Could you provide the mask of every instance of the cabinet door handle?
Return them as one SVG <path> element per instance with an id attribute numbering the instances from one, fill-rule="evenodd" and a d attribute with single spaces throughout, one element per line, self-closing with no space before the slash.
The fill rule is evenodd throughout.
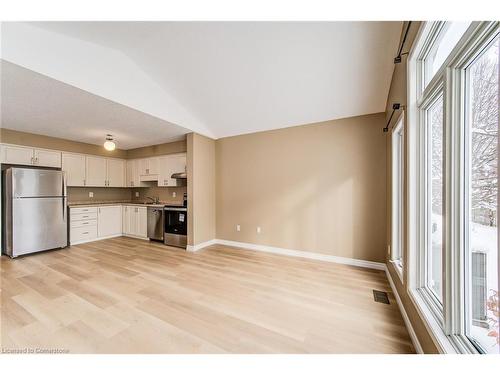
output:
<path id="1" fill-rule="evenodd" d="M 84 187 L 86 184 L 86 180 L 84 178 L 83 183 Z"/>
<path id="2" fill-rule="evenodd" d="M 89 234 L 89 232 L 84 232 L 81 234 Z"/>

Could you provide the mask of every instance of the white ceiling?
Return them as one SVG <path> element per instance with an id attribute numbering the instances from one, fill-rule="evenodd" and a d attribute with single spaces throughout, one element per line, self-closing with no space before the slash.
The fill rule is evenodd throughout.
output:
<path id="1" fill-rule="evenodd" d="M 115 138 L 118 149 L 129 149 L 182 139 L 189 130 L 167 122 L 123 105 L 111 101 L 8 62 L 2 61 L 0 67 L 2 71 L 1 80 L 2 93 L 1 98 L 1 127 L 27 132 L 51 136 L 99 145 L 103 144 L 106 134 L 112 134 Z"/>
<path id="2" fill-rule="evenodd" d="M 393 70 L 393 58 L 397 49 L 402 23 L 398 22 L 39 22 L 12 26 L 3 41 L 3 57 L 13 62 L 176 124 L 215 138 L 384 111 Z M 134 97 L 123 97 L 127 82 L 125 69 L 121 78 L 117 75 L 122 67 L 120 61 L 128 64 L 129 72 L 136 68 L 143 75 L 135 87 L 146 87 L 140 83 L 148 79 L 160 87 L 142 91 Z M 22 45 L 19 35 L 28 35 L 29 28 L 36 30 L 36 44 L 49 51 L 45 57 L 42 50 L 30 55 L 29 43 Z M 101 64 L 114 84 L 104 85 L 105 76 L 99 76 L 99 82 L 92 86 L 89 71 L 82 73 L 86 64 L 93 64 L 93 71 L 102 71 L 97 67 Z M 71 59 L 84 49 L 85 64 L 77 64 Z M 61 60 L 66 64 L 51 70 L 50 65 L 62 64 Z M 113 92 L 111 88 L 124 85 Z"/>

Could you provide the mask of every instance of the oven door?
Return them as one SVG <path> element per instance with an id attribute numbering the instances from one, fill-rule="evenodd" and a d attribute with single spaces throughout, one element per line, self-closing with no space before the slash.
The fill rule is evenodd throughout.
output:
<path id="1" fill-rule="evenodd" d="M 180 208 L 167 208 L 164 210 L 165 222 L 165 229 L 164 242 L 166 245 L 179 247 L 186 248 L 187 244 L 187 210 Z"/>
<path id="2" fill-rule="evenodd" d="M 165 209 L 165 234 L 187 235 L 187 213 L 188 212 L 174 209 Z"/>

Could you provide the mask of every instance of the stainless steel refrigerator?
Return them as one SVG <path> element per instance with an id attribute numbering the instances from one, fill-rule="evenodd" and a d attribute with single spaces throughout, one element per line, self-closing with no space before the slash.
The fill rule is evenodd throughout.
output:
<path id="1" fill-rule="evenodd" d="M 4 171 L 3 182 L 3 252 L 13 258 L 22 255 L 51 249 L 67 247 L 68 242 L 66 188 L 64 171 L 49 169 L 36 169 L 11 167 Z"/>

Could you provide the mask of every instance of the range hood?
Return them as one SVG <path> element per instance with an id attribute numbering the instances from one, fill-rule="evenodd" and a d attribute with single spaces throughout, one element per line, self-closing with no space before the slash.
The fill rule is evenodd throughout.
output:
<path id="1" fill-rule="evenodd" d="M 175 173 L 171 175 L 171 178 L 176 179 L 187 179 L 187 173 L 185 172 L 178 172 L 180 173 Z"/>

